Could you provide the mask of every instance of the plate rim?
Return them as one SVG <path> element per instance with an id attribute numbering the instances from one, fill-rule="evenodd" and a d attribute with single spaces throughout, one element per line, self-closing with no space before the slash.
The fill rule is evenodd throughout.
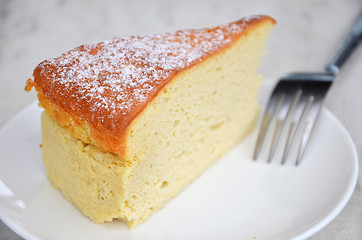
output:
<path id="1" fill-rule="evenodd" d="M 300 234 L 293 238 L 293 240 L 302 239 L 306 239 L 312 236 L 321 230 L 334 220 L 345 207 L 351 198 L 357 184 L 359 168 L 359 161 L 357 149 L 352 137 L 346 128 L 343 124 L 330 110 L 323 106 L 322 110 L 328 114 L 331 118 L 339 124 L 343 131 L 346 135 L 349 145 L 352 146 L 352 152 L 354 161 L 352 161 L 354 164 L 354 168 L 352 168 L 353 172 L 351 172 L 351 184 L 346 188 L 346 192 L 344 196 L 329 214 L 325 216 L 323 220 L 306 231 Z"/>

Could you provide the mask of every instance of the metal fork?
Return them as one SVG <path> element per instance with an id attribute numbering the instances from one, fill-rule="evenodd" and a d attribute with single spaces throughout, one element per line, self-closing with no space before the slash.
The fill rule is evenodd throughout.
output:
<path id="1" fill-rule="evenodd" d="M 271 162 L 278 144 L 283 128 L 286 127 L 286 122 L 289 118 L 290 123 L 281 163 L 285 164 L 292 145 L 296 137 L 297 131 L 302 131 L 302 136 L 299 147 L 295 164 L 299 165 L 305 151 L 326 95 L 335 78 L 350 55 L 362 40 L 362 10 L 344 41 L 341 44 L 335 56 L 322 73 L 295 73 L 287 75 L 280 80 L 274 89 L 269 99 L 262 121 L 254 153 L 254 160 L 257 159 L 260 153 L 268 130 L 271 126 L 272 120 L 276 118 L 276 122 L 274 132 L 267 162 Z M 299 130 L 303 125 L 304 129 Z M 301 123 L 303 118 L 303 124 Z"/>

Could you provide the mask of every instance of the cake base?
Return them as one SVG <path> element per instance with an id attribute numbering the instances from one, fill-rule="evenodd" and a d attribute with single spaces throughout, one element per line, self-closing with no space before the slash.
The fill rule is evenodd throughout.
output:
<path id="1" fill-rule="evenodd" d="M 105 152 L 92 145 L 86 144 L 80 140 L 74 138 L 52 118 L 44 111 L 41 116 L 42 128 L 42 144 L 43 160 L 48 178 L 56 189 L 60 190 L 65 197 L 71 202 L 86 216 L 97 223 L 103 223 L 114 219 L 118 219 L 127 223 L 130 228 L 134 227 L 145 220 L 153 213 L 163 207 L 167 200 L 175 196 L 206 169 L 222 156 L 222 152 L 211 156 L 207 156 L 208 161 L 194 161 L 197 159 L 191 158 L 186 162 L 179 161 L 179 163 L 168 169 L 166 175 L 158 179 L 154 179 L 153 183 L 148 183 L 137 195 L 133 195 L 129 198 L 130 192 L 133 192 L 132 183 L 128 181 L 133 174 L 132 170 L 135 166 L 130 166 L 128 162 L 123 160 L 117 155 Z M 154 198 L 154 202 L 140 202 L 138 198 L 150 199 Z M 249 131 L 253 130 L 253 125 L 251 125 Z M 230 149 L 228 147 L 224 153 Z"/>

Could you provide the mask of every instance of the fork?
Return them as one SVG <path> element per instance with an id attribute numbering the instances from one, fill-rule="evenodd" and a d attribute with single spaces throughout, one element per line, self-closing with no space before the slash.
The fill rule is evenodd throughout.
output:
<path id="1" fill-rule="evenodd" d="M 287 135 L 283 153 L 281 163 L 285 164 L 293 143 L 297 137 L 297 132 L 301 131 L 301 138 L 296 160 L 296 167 L 300 164 L 319 114 L 324 100 L 329 89 L 343 65 L 351 54 L 362 40 L 362 11 L 361 11 L 348 34 L 339 47 L 335 56 L 325 68 L 325 72 L 317 73 L 294 73 L 287 75 L 280 80 L 272 92 L 265 110 L 255 148 L 254 155 L 254 160 L 256 160 L 260 154 L 267 132 L 272 126 L 271 121 L 276 118 L 275 128 L 267 161 L 269 164 L 272 160 L 284 128 L 289 124 L 289 130 Z M 301 129 L 303 124 L 304 129 Z"/>

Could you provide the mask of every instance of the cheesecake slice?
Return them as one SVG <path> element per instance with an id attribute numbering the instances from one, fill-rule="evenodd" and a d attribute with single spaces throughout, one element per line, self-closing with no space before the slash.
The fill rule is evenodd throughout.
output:
<path id="1" fill-rule="evenodd" d="M 144 221 L 153 213 L 164 206 L 166 202 L 179 193 L 216 161 L 237 144 L 254 129 L 259 109 L 257 99 L 262 80 L 257 71 L 265 52 L 266 40 L 275 22 L 270 16 L 250 16 L 235 22 L 211 28 L 192 30 L 183 30 L 171 33 L 115 38 L 95 44 L 82 45 L 58 57 L 45 60 L 36 67 L 33 74 L 34 80 L 28 81 L 27 91 L 34 85 L 40 103 L 44 110 L 41 116 L 43 159 L 47 175 L 52 184 L 87 217 L 98 223 L 119 219 L 133 227 Z"/>

